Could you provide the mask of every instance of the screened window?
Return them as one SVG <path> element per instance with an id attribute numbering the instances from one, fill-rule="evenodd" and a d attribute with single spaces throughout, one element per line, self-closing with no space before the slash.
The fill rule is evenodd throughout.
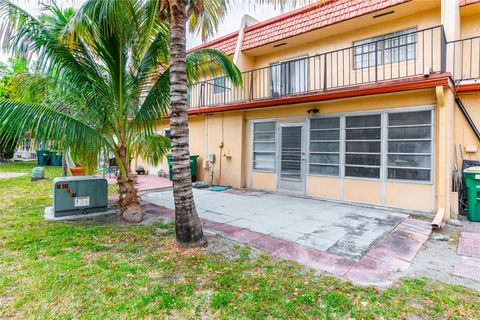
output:
<path id="1" fill-rule="evenodd" d="M 417 39 L 416 28 L 411 28 L 409 29 L 359 41 L 354 42 L 354 59 L 355 69 L 367 68 L 377 65 L 393 63 L 402 61 L 411 60 L 416 58 L 416 49 Z"/>
<path id="2" fill-rule="evenodd" d="M 226 83 L 226 78 L 224 77 L 218 77 L 213 79 L 213 83 L 214 89 L 213 87 L 214 94 L 218 94 L 223 93 L 225 92 L 227 88 Z"/>
<path id="3" fill-rule="evenodd" d="M 191 88 L 188 88 L 187 93 L 187 107 L 190 108 L 192 107 L 192 95 Z"/>
<path id="4" fill-rule="evenodd" d="M 164 132 L 164 136 L 169 139 L 171 139 L 171 129 L 169 128 L 167 129 L 165 129 Z"/>
<path id="5" fill-rule="evenodd" d="M 339 116 L 334 118 L 312 119 L 310 123 L 310 142 L 309 165 L 309 173 L 316 175 L 326 175 L 337 176 L 339 175 L 340 155 L 340 120 Z"/>
<path id="6" fill-rule="evenodd" d="M 276 155 L 276 122 L 259 122 L 253 124 L 253 169 L 260 171 L 275 171 Z"/>
<path id="7" fill-rule="evenodd" d="M 345 128 L 345 177 L 380 178 L 381 152 L 381 114 L 376 115 L 371 115 L 346 117 Z"/>
<path id="8" fill-rule="evenodd" d="M 431 181 L 432 161 L 432 115 L 431 111 L 418 111 L 420 112 L 397 113 L 392 113 L 388 114 L 388 146 L 387 163 L 388 179 L 402 180 Z"/>
<path id="9" fill-rule="evenodd" d="M 303 92 L 307 91 L 307 72 L 308 58 L 300 58 L 302 59 L 291 60 L 273 64 L 271 65 L 270 70 L 271 84 L 272 96 L 280 96 Z"/>

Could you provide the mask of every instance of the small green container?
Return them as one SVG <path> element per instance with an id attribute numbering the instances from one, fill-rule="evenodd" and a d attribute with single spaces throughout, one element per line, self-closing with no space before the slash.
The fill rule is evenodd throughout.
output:
<path id="1" fill-rule="evenodd" d="M 467 214 L 469 221 L 480 222 L 480 167 L 472 167 L 464 170 L 464 174 L 465 178 L 467 193 Z"/>
<path id="2" fill-rule="evenodd" d="M 62 153 L 58 151 L 50 151 L 51 165 L 54 166 L 62 166 Z"/>
<path id="3" fill-rule="evenodd" d="M 37 163 L 39 166 L 43 166 L 50 165 L 51 159 L 49 150 L 38 150 L 36 151 L 37 155 Z"/>
<path id="4" fill-rule="evenodd" d="M 199 156 L 197 155 L 191 155 L 190 158 L 190 165 L 192 181 L 194 182 L 197 181 L 197 160 Z M 173 178 L 172 161 L 172 156 L 170 153 L 168 156 L 167 154 L 167 159 L 169 171 L 169 178 L 172 182 Z"/>

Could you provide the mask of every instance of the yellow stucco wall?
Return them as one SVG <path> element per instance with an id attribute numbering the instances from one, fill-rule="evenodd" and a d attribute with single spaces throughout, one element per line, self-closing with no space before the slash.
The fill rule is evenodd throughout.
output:
<path id="1" fill-rule="evenodd" d="M 432 199 L 433 195 L 432 186 L 427 184 L 387 182 L 385 192 L 386 196 L 385 201 L 386 206 L 398 208 L 404 208 L 421 211 L 434 211 L 435 207 L 434 199 Z"/>
<path id="2" fill-rule="evenodd" d="M 461 19 L 461 29 L 460 34 L 462 39 L 472 37 L 480 36 L 480 14 L 471 14 L 473 15 L 462 16 Z"/>
<path id="3" fill-rule="evenodd" d="M 251 176 L 250 189 L 258 190 L 275 191 L 276 191 L 276 174 L 274 173 L 260 172 L 252 172 Z"/>
<path id="4" fill-rule="evenodd" d="M 377 180 L 359 179 L 352 179 L 344 178 L 344 196 L 343 200 L 348 201 L 370 204 L 380 205 L 382 204 L 381 197 L 381 182 Z"/>
<path id="5" fill-rule="evenodd" d="M 457 165 L 461 167 L 460 144 L 461 144 L 463 148 L 464 158 L 468 160 L 480 160 L 480 144 L 473 131 L 459 107 L 455 106 L 454 110 L 455 120 L 455 142 L 456 146 L 455 151 L 457 154 Z M 476 94 L 467 94 L 459 96 L 463 104 L 467 110 L 470 116 L 480 131 L 480 93 Z M 470 152 L 476 149 L 478 150 L 475 152 Z"/>
<path id="6" fill-rule="evenodd" d="M 307 194 L 308 196 L 324 198 L 331 199 L 336 199 L 334 200 L 340 199 L 340 182 L 338 178 L 327 177 L 313 176 L 308 176 L 307 189 Z"/>
<path id="7" fill-rule="evenodd" d="M 190 155 L 199 155 L 197 167 L 198 180 L 216 184 L 230 185 L 235 188 L 243 187 L 244 151 L 243 153 L 244 129 L 243 112 L 234 112 L 221 114 L 194 116 L 190 117 L 189 122 Z M 160 168 L 168 173 L 168 167 L 166 159 L 157 167 L 140 158 L 135 161 L 135 166 L 142 165 L 154 175 Z M 215 163 L 210 165 L 206 170 L 203 165 L 205 160 L 208 160 L 209 154 L 214 154 L 216 159 Z M 169 127 L 168 121 L 164 121 L 159 127 L 157 132 L 162 133 L 164 129 Z"/>

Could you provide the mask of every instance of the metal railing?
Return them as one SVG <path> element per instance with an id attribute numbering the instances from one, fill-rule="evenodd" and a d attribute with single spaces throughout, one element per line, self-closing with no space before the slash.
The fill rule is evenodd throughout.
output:
<path id="1" fill-rule="evenodd" d="M 448 65 L 448 69 L 452 74 L 453 78 L 458 81 L 480 79 L 480 36 L 473 37 L 450 42 L 448 44 L 447 53 L 448 59 L 447 63 Z"/>
<path id="2" fill-rule="evenodd" d="M 417 76 L 442 72 L 446 72 L 446 63 L 447 45 L 443 25 L 393 36 L 386 36 L 379 40 L 364 43 L 350 47 L 323 53 L 308 57 L 281 62 L 265 67 L 243 72 L 242 76 L 244 85 L 240 87 L 231 86 L 226 79 L 225 86 L 220 88 L 215 84 L 213 79 L 199 82 L 190 89 L 189 96 L 189 107 L 195 108 L 269 99 L 287 96 L 345 88 L 361 85 Z"/>

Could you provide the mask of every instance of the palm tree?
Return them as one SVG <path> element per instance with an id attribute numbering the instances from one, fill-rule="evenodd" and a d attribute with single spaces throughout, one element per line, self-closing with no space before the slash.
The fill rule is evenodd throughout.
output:
<path id="1" fill-rule="evenodd" d="M 191 32 L 199 31 L 204 41 L 215 32 L 218 26 L 230 8 L 230 0 L 159 0 L 161 4 L 161 11 L 170 25 L 171 40 L 170 45 L 170 67 L 171 81 L 170 92 L 171 114 L 170 119 L 172 150 L 173 186 L 173 191 L 175 203 L 176 237 L 179 244 L 186 247 L 198 247 L 206 244 L 201 225 L 196 209 L 193 197 L 192 184 L 190 177 L 189 154 L 187 91 L 188 86 L 186 56 L 186 36 L 187 22 Z M 302 3 L 309 3 L 309 0 L 251 0 L 250 3 L 266 4 L 270 3 L 281 7 L 290 6 L 295 6 Z"/>
<path id="2" fill-rule="evenodd" d="M 118 166 L 119 203 L 123 218 L 131 222 L 137 222 L 143 219 L 129 159 L 136 154 L 157 163 L 170 147 L 170 141 L 155 132 L 156 125 L 169 111 L 170 74 L 176 84 L 177 71 L 170 72 L 169 47 L 170 43 L 169 26 L 161 17 L 161 8 L 158 0 L 87 0 L 78 11 L 60 9 L 54 2 L 43 7 L 49 14 L 34 17 L 8 0 L 0 0 L 0 16 L 3 20 L 0 41 L 6 49 L 16 55 L 37 58 L 37 72 L 50 81 L 53 88 L 48 105 L 26 103 L 4 100 L 0 101 L 0 144 L 5 143 L 12 137 L 22 135 L 28 130 L 33 138 L 51 140 L 84 161 L 92 168 L 96 167 L 99 153 L 114 155 Z M 200 50 L 183 59 L 181 79 L 187 83 L 196 81 L 201 70 L 224 75 L 237 85 L 241 85 L 241 74 L 225 54 L 215 50 Z M 174 107 L 178 100 L 179 92 L 182 96 L 187 91 L 174 85 L 172 90 Z M 174 135 L 179 136 L 179 126 L 174 126 Z M 174 120 L 177 115 L 175 106 L 172 111 Z M 178 138 L 174 143 L 174 148 L 178 148 Z"/>

